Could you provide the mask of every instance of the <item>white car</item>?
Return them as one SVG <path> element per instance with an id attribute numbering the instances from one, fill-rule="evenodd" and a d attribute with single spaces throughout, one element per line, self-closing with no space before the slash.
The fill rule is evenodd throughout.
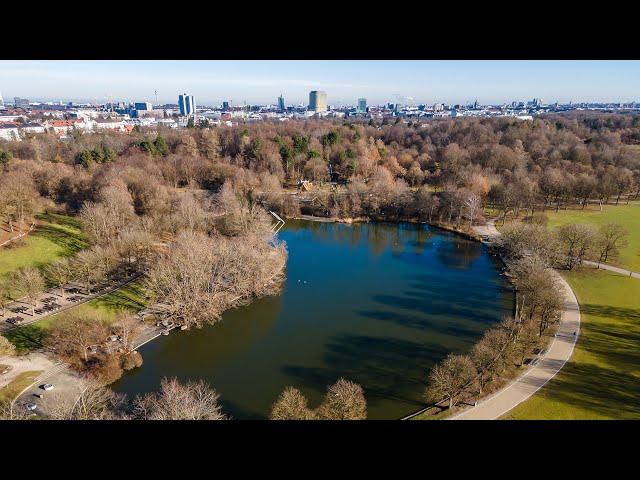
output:
<path id="1" fill-rule="evenodd" d="M 42 389 L 46 391 L 49 391 L 54 389 L 54 385 L 52 384 L 45 384 L 41 386 Z"/>
<path id="2" fill-rule="evenodd" d="M 26 407 L 27 410 L 32 411 L 36 410 L 37 406 L 38 405 L 31 403 L 33 404 L 27 404 Z"/>

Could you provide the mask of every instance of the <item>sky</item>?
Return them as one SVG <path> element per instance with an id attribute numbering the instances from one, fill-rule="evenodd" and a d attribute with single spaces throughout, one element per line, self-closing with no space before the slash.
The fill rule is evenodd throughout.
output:
<path id="1" fill-rule="evenodd" d="M 499 104 L 515 100 L 522 101 L 540 98 L 545 102 L 621 102 L 640 101 L 640 61 L 317 61 L 216 61 L 70 61 L 49 60 L 45 61 L 0 61 L 0 91 L 7 104 L 17 96 L 36 101 L 60 100 L 81 102 L 132 101 L 156 102 L 155 91 L 159 103 L 177 103 L 177 95 L 184 92 L 194 94 L 197 105 L 214 105 L 226 100 L 235 104 L 275 104 L 278 95 L 284 94 L 286 104 L 307 103 L 309 90 L 325 90 L 330 105 L 356 104 L 358 97 L 366 97 L 369 105 L 400 102 L 407 103 L 406 96 L 416 103 L 465 103 L 477 100 L 482 104 Z"/>

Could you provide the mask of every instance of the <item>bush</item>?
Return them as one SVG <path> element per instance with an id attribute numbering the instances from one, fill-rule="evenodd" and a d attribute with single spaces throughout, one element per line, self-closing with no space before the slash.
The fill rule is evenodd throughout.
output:
<path id="1" fill-rule="evenodd" d="M 142 357 L 140 353 L 136 351 L 132 351 L 122 357 L 121 361 L 121 365 L 122 369 L 127 370 L 127 371 L 142 366 L 143 362 Z"/>

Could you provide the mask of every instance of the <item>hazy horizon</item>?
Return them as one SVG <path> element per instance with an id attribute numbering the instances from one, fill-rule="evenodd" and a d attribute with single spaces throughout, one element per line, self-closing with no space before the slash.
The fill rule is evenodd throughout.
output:
<path id="1" fill-rule="evenodd" d="M 67 101 L 104 103 L 111 98 L 115 101 L 156 102 L 155 91 L 159 103 L 177 103 L 177 96 L 183 92 L 193 94 L 199 105 L 213 105 L 232 100 L 234 105 L 249 104 L 276 104 L 278 95 L 283 94 L 287 105 L 307 103 L 309 90 L 323 90 L 327 92 L 329 105 L 356 104 L 358 97 L 366 97 L 369 104 L 407 103 L 406 97 L 411 97 L 415 103 L 468 103 L 477 100 L 483 104 L 497 104 L 541 98 L 546 102 L 628 102 L 640 100 L 640 61 L 328 61 L 112 61 L 66 61 L 0 61 L 0 90 L 6 103 L 11 103 L 14 97 L 28 98 L 32 101 Z"/>

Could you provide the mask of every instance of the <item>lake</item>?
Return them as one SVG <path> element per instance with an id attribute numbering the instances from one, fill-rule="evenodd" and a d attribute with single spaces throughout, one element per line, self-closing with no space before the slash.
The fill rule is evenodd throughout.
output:
<path id="1" fill-rule="evenodd" d="M 289 255 L 285 285 L 280 295 L 257 300 L 247 306 L 226 312 L 218 324 L 188 331 L 175 331 L 140 348 L 145 363 L 141 368 L 128 372 L 113 386 L 115 390 L 131 395 L 157 390 L 162 376 L 206 380 L 220 395 L 224 410 L 235 419 L 263 419 L 268 417 L 271 406 L 285 386 L 293 385 L 305 394 L 313 408 L 319 404 L 328 385 L 343 377 L 360 384 L 364 389 L 370 419 L 398 419 L 422 407 L 429 369 L 450 352 L 466 353 L 483 332 L 513 311 L 513 293 L 501 272 L 501 263 L 481 244 L 427 225 L 372 223 L 351 225 L 289 220 L 278 236 L 287 243 Z"/>

